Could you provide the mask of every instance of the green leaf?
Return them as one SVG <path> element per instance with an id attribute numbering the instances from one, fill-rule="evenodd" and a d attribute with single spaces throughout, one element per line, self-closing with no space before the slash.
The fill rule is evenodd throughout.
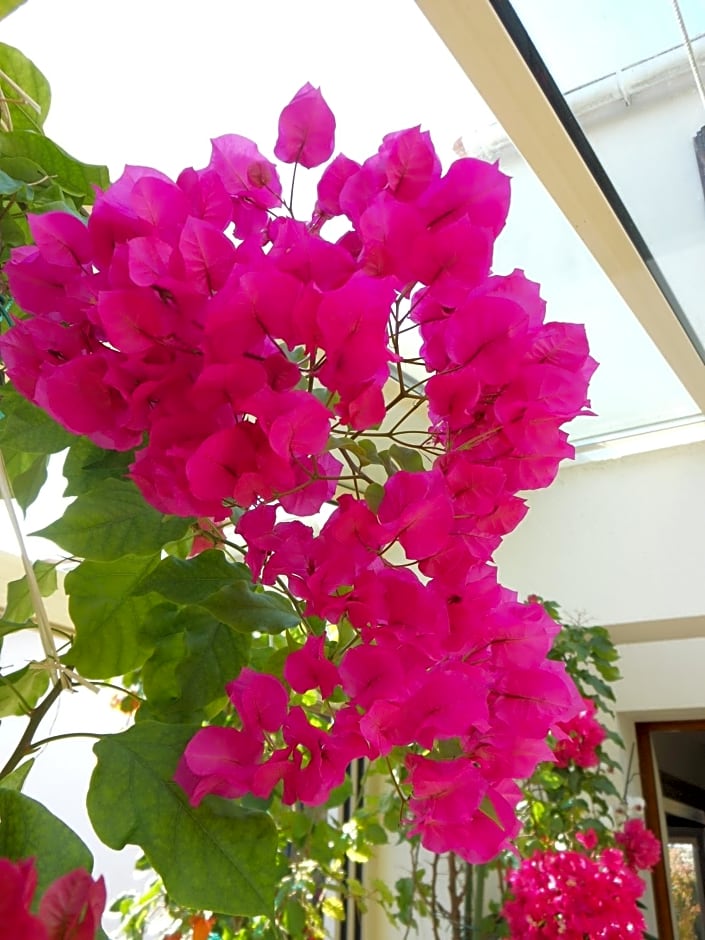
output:
<path id="1" fill-rule="evenodd" d="M 93 204 L 95 196 L 93 185 L 104 191 L 109 186 L 109 175 L 106 166 L 84 164 L 71 156 L 48 137 L 30 130 L 19 130 L 0 135 L 0 153 L 4 156 L 20 156 L 27 157 L 41 166 L 47 175 L 55 177 L 59 185 L 64 192 L 81 199 L 87 205 Z"/>
<path id="2" fill-rule="evenodd" d="M 46 670 L 39 669 L 33 664 L 29 664 L 14 672 L 0 676 L 0 717 L 11 716 L 23 716 L 28 714 L 28 709 L 33 708 L 47 689 L 49 682 L 49 676 Z"/>
<path id="3" fill-rule="evenodd" d="M 300 618 L 292 606 L 286 599 L 275 593 L 256 591 L 251 585 L 241 581 L 237 581 L 200 602 L 199 605 L 209 611 L 219 620 L 240 631 L 250 633 L 256 631 L 260 633 L 277 634 L 294 627 L 300 622 Z"/>
<path id="4" fill-rule="evenodd" d="M 94 861 L 89 850 L 74 832 L 40 803 L 14 790 L 0 788 L 0 856 L 16 861 L 30 857 L 36 857 L 38 881 L 35 904 L 51 882 L 77 868 L 83 868 L 91 872 Z"/>
<path id="5" fill-rule="evenodd" d="M 211 616 L 205 611 L 195 607 L 186 607 L 170 622 L 170 633 L 161 638 L 155 650 L 143 667 L 142 678 L 145 694 L 152 708 L 152 713 L 162 719 L 175 722 L 195 721 L 204 719 L 203 708 L 226 699 L 225 687 L 227 682 L 236 677 L 248 660 L 250 637 L 237 632 Z"/>
<path id="6" fill-rule="evenodd" d="M 156 639 L 151 636 L 147 628 L 157 606 L 157 600 L 154 595 L 135 596 L 135 587 L 158 563 L 158 555 L 146 556 L 125 556 L 113 562 L 84 561 L 66 576 L 65 589 L 69 597 L 69 611 L 76 630 L 76 637 L 71 649 L 64 658 L 85 675 L 105 679 L 120 675 L 141 665 L 154 649 Z"/>
<path id="7" fill-rule="evenodd" d="M 11 480 L 13 493 L 18 503 L 24 512 L 35 501 L 47 479 L 48 455 L 37 455 L 27 468 L 21 473 L 15 475 Z"/>
<path id="8" fill-rule="evenodd" d="M 63 450 L 74 441 L 75 437 L 65 430 L 44 412 L 31 403 L 10 386 L 4 385 L 0 391 L 0 409 L 4 415 L 0 422 L 0 449 L 8 448 L 12 451 L 45 455 Z"/>
<path id="9" fill-rule="evenodd" d="M 365 490 L 364 497 L 365 501 L 372 511 L 376 513 L 384 495 L 384 489 L 379 483 L 370 483 Z"/>
<path id="10" fill-rule="evenodd" d="M 139 593 L 151 591 L 157 592 L 170 601 L 181 604 L 200 603 L 236 580 L 252 581 L 250 571 L 245 565 L 230 563 L 221 550 L 214 549 L 204 551 L 192 558 L 183 560 L 172 556 L 163 559 L 152 573 L 146 577 L 138 589 Z"/>
<path id="11" fill-rule="evenodd" d="M 328 895 L 323 899 L 322 906 L 322 911 L 324 915 L 338 921 L 345 921 L 345 910 L 342 902 L 339 897 L 332 895 Z"/>
<path id="12" fill-rule="evenodd" d="M 91 490 L 103 480 L 108 478 L 125 479 L 134 456 L 133 451 L 114 451 L 104 450 L 85 438 L 79 438 L 70 446 L 63 468 L 63 474 L 67 481 L 64 496 L 78 496 Z"/>
<path id="13" fill-rule="evenodd" d="M 0 780 L 0 786 L 1 788 L 20 792 L 28 775 L 34 764 L 35 758 L 30 758 L 16 768 L 9 774 Z"/>
<path id="14" fill-rule="evenodd" d="M 24 129 L 39 130 L 46 119 L 51 101 L 51 96 L 49 84 L 43 74 L 24 54 L 13 47 L 0 42 L 0 72 L 5 74 L 0 74 L 0 95 L 5 99 L 12 123 L 12 129 L 16 131 Z M 10 2 L 13 8 L 18 5 L 16 0 L 3 0 L 0 4 L 0 19 L 4 17 L 3 8 Z"/>
<path id="15" fill-rule="evenodd" d="M 290 898 L 286 903 L 284 910 L 283 920 L 288 935 L 292 937 L 299 937 L 304 936 L 304 931 L 306 927 L 306 911 L 299 901 L 294 898 Z"/>
<path id="16" fill-rule="evenodd" d="M 95 746 L 97 765 L 92 776 L 87 802 L 89 816 L 98 835 L 110 847 L 117 850 L 128 844 L 140 845 L 163 880 L 170 898 L 178 904 L 197 910 L 214 910 L 227 914 L 249 915 L 272 913 L 275 887 L 276 828 L 266 813 L 245 811 L 232 803 L 211 796 L 196 808 L 190 806 L 185 795 L 172 779 L 178 760 L 197 727 L 142 722 L 121 734 L 107 736 Z"/>
<path id="17" fill-rule="evenodd" d="M 13 178 L 0 169 L 0 196 L 14 196 L 16 200 L 25 203 L 31 202 L 33 198 L 33 191 L 25 182 Z"/>
<path id="18" fill-rule="evenodd" d="M 389 449 L 389 453 L 391 457 L 398 465 L 401 469 L 412 472 L 424 471 L 424 467 L 422 455 L 419 451 L 414 449 L 400 446 L 393 443 Z"/>
<path id="19" fill-rule="evenodd" d="M 26 575 L 20 579 L 7 583 L 7 604 L 3 614 L 3 620 L 19 623 L 29 620 L 34 612 L 34 610 Z M 57 579 L 56 564 L 43 561 L 35 561 L 32 565 L 40 592 L 43 597 L 51 596 L 57 589 Z"/>
<path id="20" fill-rule="evenodd" d="M 126 554 L 147 555 L 159 550 L 166 542 L 182 537 L 189 527 L 191 520 L 173 516 L 165 516 L 147 504 L 132 482 L 108 478 L 81 496 L 65 510 L 63 517 L 36 533 L 56 542 L 72 554 L 98 561 L 112 561 Z"/>

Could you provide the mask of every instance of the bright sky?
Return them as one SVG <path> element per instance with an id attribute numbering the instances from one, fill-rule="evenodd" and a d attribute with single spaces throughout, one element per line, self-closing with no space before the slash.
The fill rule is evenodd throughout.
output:
<path id="1" fill-rule="evenodd" d="M 385 132 L 420 123 L 432 131 L 438 150 L 449 159 L 453 142 L 470 126 L 493 118 L 429 24 L 412 0 L 256 0 L 200 0 L 197 4 L 180 0 L 30 0 L 0 26 L 1 39 L 22 49 L 43 70 L 52 85 L 54 101 L 47 129 L 68 150 L 86 161 L 108 162 L 114 177 L 126 162 L 153 165 L 172 174 L 189 165 L 201 166 L 209 159 L 209 138 L 233 131 L 255 139 L 264 153 L 272 152 L 280 109 L 307 80 L 321 88 L 339 121 L 337 145 L 352 157 L 363 157 L 376 150 Z"/>

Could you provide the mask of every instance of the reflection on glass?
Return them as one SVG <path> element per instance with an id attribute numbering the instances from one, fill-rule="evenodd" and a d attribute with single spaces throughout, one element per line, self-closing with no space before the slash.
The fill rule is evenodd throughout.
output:
<path id="1" fill-rule="evenodd" d="M 696 848 L 692 842 L 669 842 L 668 849 L 672 901 L 677 930 L 678 940 L 703 940 L 701 909 L 699 899 Z"/>

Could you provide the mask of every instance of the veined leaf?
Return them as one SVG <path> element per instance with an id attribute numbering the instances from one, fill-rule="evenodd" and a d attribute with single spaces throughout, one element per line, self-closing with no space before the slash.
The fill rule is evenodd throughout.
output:
<path id="1" fill-rule="evenodd" d="M 247 662 L 251 640 L 249 636 L 238 632 L 197 607 L 185 607 L 171 620 L 169 633 L 160 639 L 154 652 L 145 663 L 142 674 L 144 689 L 153 714 L 167 721 L 181 722 L 203 720 L 209 707 L 218 702 L 222 706 L 226 698 L 225 685 L 236 676 Z"/>
<path id="2" fill-rule="evenodd" d="M 29 454 L 44 455 L 60 451 L 67 447 L 76 439 L 45 413 L 22 396 L 11 385 L 0 388 L 0 410 L 4 415 L 0 422 L 0 448 Z"/>
<path id="3" fill-rule="evenodd" d="M 235 580 L 251 581 L 250 571 L 245 565 L 229 562 L 221 551 L 215 549 L 204 551 L 192 558 L 182 559 L 170 556 L 162 560 L 153 572 L 147 576 L 139 587 L 139 592 L 154 591 L 171 601 L 181 604 L 199 603 L 229 585 Z"/>
<path id="4" fill-rule="evenodd" d="M 33 62 L 17 49 L 4 43 L 0 43 L 0 94 L 4 99 L 12 124 L 12 129 L 16 131 L 27 129 L 40 130 L 48 114 L 51 98 L 49 83 Z M 0 20 L 20 4 L 16 0 L 3 0 L 0 4 Z"/>
<path id="5" fill-rule="evenodd" d="M 47 175 L 54 176 L 63 191 L 82 200 L 85 205 L 91 205 L 95 198 L 94 185 L 103 191 L 109 184 L 109 176 L 106 166 L 85 164 L 71 156 L 48 137 L 30 130 L 17 130 L 0 135 L 0 153 L 4 156 L 25 156 L 40 165 Z"/>
<path id="6" fill-rule="evenodd" d="M 65 658 L 83 674 L 96 678 L 111 678 L 142 665 L 154 648 L 153 632 L 148 629 L 153 609 L 158 606 L 158 599 L 153 595 L 135 596 L 135 586 L 158 564 L 158 554 L 147 556 L 126 556 L 111 562 L 84 561 L 66 576 L 65 588 L 69 598 L 69 610 L 76 629 L 76 639 Z"/>
<path id="7" fill-rule="evenodd" d="M 290 603 L 280 595 L 270 592 L 256 592 L 251 585 L 243 581 L 237 581 L 200 602 L 199 605 L 209 611 L 213 616 L 237 630 L 247 633 L 257 632 L 275 634 L 280 633 L 295 626 L 300 622 L 300 618 Z"/>
<path id="8" fill-rule="evenodd" d="M 144 721 L 121 734 L 107 736 L 94 747 L 98 762 L 91 780 L 87 804 L 93 826 L 102 840 L 113 849 L 121 849 L 127 844 L 139 844 L 163 880 L 167 892 L 176 903 L 197 910 L 216 910 L 223 913 L 249 915 L 272 912 L 275 889 L 276 828 L 267 813 L 246 811 L 234 804 L 212 796 L 195 808 L 190 806 L 185 795 L 172 779 L 178 760 L 197 727 Z"/>
<path id="9" fill-rule="evenodd" d="M 63 473 L 67 480 L 65 496 L 78 496 L 94 488 L 105 478 L 126 479 L 129 465 L 132 461 L 134 456 L 132 451 L 109 451 L 103 450 L 86 438 L 77 438 L 70 447 L 64 464 Z"/>
<path id="10" fill-rule="evenodd" d="M 113 561 L 126 554 L 149 555 L 159 550 L 167 542 L 180 538 L 189 529 L 190 519 L 163 515 L 147 504 L 132 482 L 108 478 L 80 497 L 66 509 L 63 517 L 36 533 L 56 542 L 63 548 L 75 555 L 98 561 Z"/>

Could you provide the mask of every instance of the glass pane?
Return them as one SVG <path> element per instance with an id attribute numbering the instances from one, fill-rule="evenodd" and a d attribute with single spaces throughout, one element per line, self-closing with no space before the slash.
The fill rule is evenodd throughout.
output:
<path id="1" fill-rule="evenodd" d="M 558 0 L 513 0 L 513 5 L 671 287 L 700 342 L 705 348 L 705 305 L 702 300 L 702 272 L 705 265 L 705 158 L 699 168 L 694 139 L 705 124 L 705 96 L 699 92 L 673 2 L 666 0 L 619 0 L 592 0 L 585 2 Z M 701 0 L 680 0 L 679 5 L 701 77 L 705 75 L 705 7 Z"/>
<path id="2" fill-rule="evenodd" d="M 668 848 L 671 896 L 676 924 L 678 940 L 703 940 L 702 921 L 698 885 L 698 867 L 694 843 L 669 841 Z"/>
<path id="3" fill-rule="evenodd" d="M 353 158 L 365 157 L 377 148 L 385 132 L 422 123 L 431 133 L 444 165 L 455 159 L 454 145 L 463 134 L 469 151 L 473 149 L 467 130 L 487 128 L 495 118 L 417 6 L 408 0 L 362 0 L 344 9 L 329 0 L 265 0 L 250 4 L 202 0 L 185 15 L 167 11 L 169 4 L 131 0 L 33 0 L 3 22 L 3 41 L 20 46 L 45 71 L 52 85 L 53 101 L 47 129 L 65 148 L 86 160 L 108 162 L 114 177 L 126 162 L 155 166 L 172 174 L 189 165 L 202 166 L 209 160 L 209 138 L 233 131 L 252 137 L 267 154 L 275 143 L 277 117 L 282 106 L 306 80 L 321 87 L 339 119 L 337 146 Z M 525 164 L 507 150 L 500 160 L 514 178 L 514 204 L 497 252 L 496 270 L 507 272 L 518 266 L 542 285 L 552 319 L 586 321 L 594 356 L 602 363 L 593 384 L 593 406 L 600 417 L 577 422 L 574 437 L 590 437 L 691 415 L 696 408 L 662 357 Z M 303 214 L 308 206 L 315 174 L 298 171 L 296 207 Z M 80 55 L 68 55 L 56 36 L 79 37 Z"/>

